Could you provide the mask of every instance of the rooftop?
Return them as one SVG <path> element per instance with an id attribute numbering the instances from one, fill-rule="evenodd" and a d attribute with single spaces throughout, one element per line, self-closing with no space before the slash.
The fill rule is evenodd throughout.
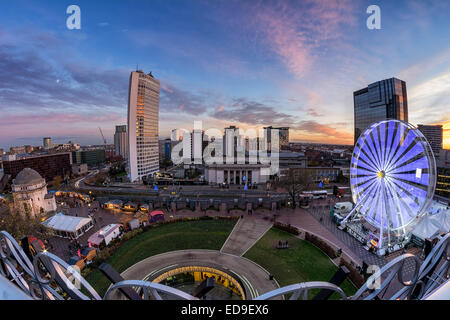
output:
<path id="1" fill-rule="evenodd" d="M 15 185 L 29 185 L 38 184 L 42 182 L 43 179 L 45 181 L 38 172 L 30 168 L 26 168 L 19 172 L 19 173 L 13 181 L 14 186 Z"/>

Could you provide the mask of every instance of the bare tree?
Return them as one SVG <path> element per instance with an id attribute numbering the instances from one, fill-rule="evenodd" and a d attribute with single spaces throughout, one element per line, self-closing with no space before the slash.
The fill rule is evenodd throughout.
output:
<path id="1" fill-rule="evenodd" d="M 289 169 L 288 173 L 280 178 L 277 184 L 277 187 L 284 189 L 289 195 L 292 201 L 293 208 L 296 208 L 297 203 L 296 201 L 299 197 L 302 192 L 307 190 L 311 188 L 313 183 L 311 170 L 306 169 Z"/>

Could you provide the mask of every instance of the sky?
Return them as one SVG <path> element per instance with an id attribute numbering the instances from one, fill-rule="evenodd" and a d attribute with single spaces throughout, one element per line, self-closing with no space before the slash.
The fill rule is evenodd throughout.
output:
<path id="1" fill-rule="evenodd" d="M 379 80 L 396 77 L 406 81 L 409 107 L 409 122 L 413 124 L 444 124 L 444 146 L 450 149 L 450 2 L 425 0 L 366 1 L 310 0 L 301 1 L 219 0 L 134 0 L 82 1 L 0 0 L 0 149 L 27 144 L 41 145 L 43 137 L 49 136 L 56 144 L 71 141 L 84 145 L 103 143 L 98 127 L 103 130 L 108 143 L 112 143 L 115 125 L 126 124 L 129 74 L 138 68 L 151 73 L 161 82 L 159 114 L 160 137 L 169 137 L 171 129 L 180 128 L 192 129 L 195 120 L 202 120 L 204 129 L 236 125 L 244 129 L 272 125 L 290 127 L 290 141 L 353 144 L 353 92 Z M 81 10 L 81 30 L 69 30 L 66 25 L 68 5 L 77 4 Z M 381 10 L 381 30 L 369 30 L 366 25 L 368 5 L 377 4 Z"/>

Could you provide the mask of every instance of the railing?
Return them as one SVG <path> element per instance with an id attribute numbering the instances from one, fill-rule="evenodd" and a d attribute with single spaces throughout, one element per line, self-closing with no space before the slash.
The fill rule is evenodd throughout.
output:
<path id="1" fill-rule="evenodd" d="M 254 300 L 267 300 L 291 294 L 289 300 L 297 300 L 301 297 L 303 300 L 307 300 L 309 291 L 315 289 L 330 290 L 339 293 L 341 299 L 346 300 L 347 296 L 346 295 L 341 288 L 333 284 L 326 282 L 308 282 L 304 283 L 301 283 L 290 285 L 277 289 L 271 291 L 261 295 Z"/>
<path id="2" fill-rule="evenodd" d="M 103 298 L 94 289 L 81 275 L 75 267 L 69 265 L 54 254 L 47 252 L 41 252 L 34 256 L 31 261 L 16 241 L 6 231 L 0 231 L 0 299 L 21 300 L 26 299 L 61 300 L 71 299 L 78 300 L 90 300 L 117 299 L 120 295 L 113 294 L 118 290 L 126 288 L 134 289 L 144 299 L 162 300 L 167 299 L 198 300 L 197 298 L 175 288 L 151 282 L 139 280 L 126 280 L 116 283 L 110 287 Z M 449 281 L 450 257 L 450 232 L 442 237 L 422 264 L 415 255 L 405 254 L 396 258 L 375 272 L 357 292 L 349 299 L 362 299 L 366 300 L 379 299 L 422 299 L 426 297 Z M 264 300 L 289 296 L 290 300 L 308 299 L 308 293 L 314 289 L 328 290 L 338 294 L 342 300 L 346 300 L 348 296 L 338 286 L 325 282 L 307 282 L 290 285 L 268 292 L 259 296 L 254 300 Z M 405 268 L 411 260 L 414 270 L 408 279 L 405 275 Z"/>

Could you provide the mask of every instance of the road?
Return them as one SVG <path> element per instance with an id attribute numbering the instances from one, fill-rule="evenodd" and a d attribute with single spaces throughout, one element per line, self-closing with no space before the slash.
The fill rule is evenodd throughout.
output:
<path id="1" fill-rule="evenodd" d="M 250 198 L 269 198 L 275 201 L 282 199 L 289 199 L 289 195 L 285 192 L 271 191 L 264 190 L 262 185 L 258 189 L 243 190 L 244 185 L 233 185 L 228 189 L 221 188 L 218 186 L 211 186 L 207 185 L 197 186 L 186 185 L 182 186 L 163 186 L 167 189 L 165 190 L 160 186 L 158 191 L 153 190 L 151 186 L 142 185 L 118 186 L 112 186 L 102 187 L 87 185 L 84 182 L 86 178 L 91 177 L 99 173 L 99 170 L 95 170 L 85 177 L 78 179 L 71 187 L 77 191 L 88 193 L 89 191 L 114 195 L 132 195 L 150 197 L 180 198 L 203 199 L 215 199 L 219 200 L 223 199 Z"/>

